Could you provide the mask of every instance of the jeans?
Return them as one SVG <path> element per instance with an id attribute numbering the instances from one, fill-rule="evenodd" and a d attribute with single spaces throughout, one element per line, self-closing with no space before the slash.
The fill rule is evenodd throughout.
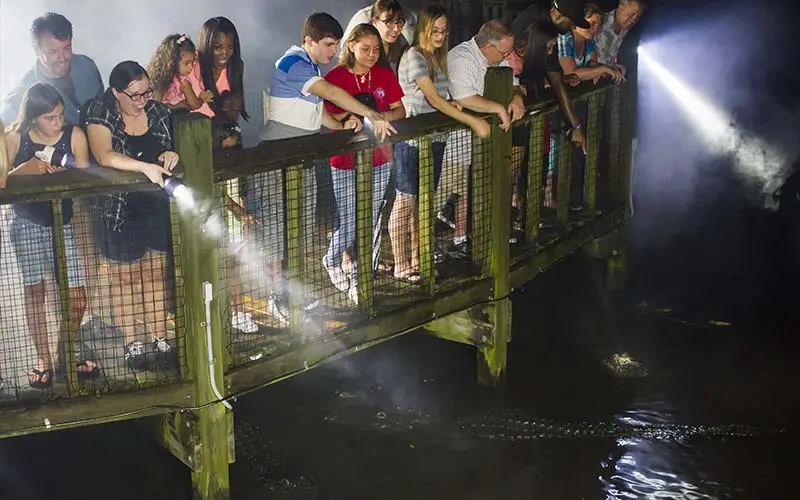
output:
<path id="1" fill-rule="evenodd" d="M 357 278 L 356 241 L 357 215 L 356 198 L 356 170 L 347 170 L 331 168 L 334 196 L 336 203 L 339 221 L 338 227 L 333 234 L 326 254 L 324 258 L 326 266 L 341 266 L 343 253 L 353 247 L 353 263 L 352 278 L 354 282 Z M 377 235 L 381 229 L 378 225 L 379 217 L 384 201 L 383 197 L 389 181 L 392 163 L 388 163 L 372 168 L 372 210 L 373 242 L 378 241 Z M 380 249 L 378 245 L 373 245 L 373 269 L 377 268 Z"/>
<path id="2" fill-rule="evenodd" d="M 285 240 L 284 173 L 281 169 L 247 176 L 246 181 L 246 208 L 248 212 L 258 218 L 262 224 L 256 226 L 259 243 L 268 257 L 275 260 L 282 260 L 284 255 Z M 304 169 L 303 174 L 302 189 L 300 194 L 303 199 L 302 220 L 305 236 L 305 247 L 313 247 L 313 236 L 315 231 L 316 221 L 317 183 L 314 169 Z"/>

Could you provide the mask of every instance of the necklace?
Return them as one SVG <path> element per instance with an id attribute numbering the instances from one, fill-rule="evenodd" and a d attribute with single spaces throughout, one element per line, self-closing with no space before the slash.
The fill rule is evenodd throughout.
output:
<path id="1" fill-rule="evenodd" d="M 361 84 L 366 83 L 368 78 L 368 92 L 371 92 L 371 67 L 366 73 L 359 75 L 355 73 L 355 71 L 353 74 L 360 94 L 362 91 Z M 360 76 L 360 84 L 359 81 L 359 77 Z"/>

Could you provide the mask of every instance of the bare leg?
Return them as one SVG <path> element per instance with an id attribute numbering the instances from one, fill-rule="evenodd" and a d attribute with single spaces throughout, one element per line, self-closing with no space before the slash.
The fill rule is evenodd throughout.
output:
<path id="1" fill-rule="evenodd" d="M 412 270 L 419 271 L 419 231 L 418 208 L 416 200 L 412 200 L 409 209 L 409 213 L 411 233 L 411 249 L 410 264 Z"/>
<path id="2" fill-rule="evenodd" d="M 408 246 L 408 234 L 407 229 L 409 224 L 410 210 L 413 199 L 398 193 L 394 203 L 389 222 L 389 229 L 392 249 L 392 253 L 394 258 L 394 277 L 402 277 L 408 273 L 411 259 Z"/>
<path id="3" fill-rule="evenodd" d="M 148 250 L 148 254 L 142 259 L 142 285 L 144 300 L 145 319 L 148 331 L 154 339 L 168 339 L 167 326 L 166 283 L 167 257 L 165 253 Z"/>
<path id="4" fill-rule="evenodd" d="M 456 227 L 454 233 L 455 238 L 467 237 L 467 195 L 460 195 L 456 205 Z"/>
<path id="5" fill-rule="evenodd" d="M 60 332 L 59 338 L 59 342 L 65 346 L 69 338 L 69 333 L 76 334 L 80 326 L 87 307 L 87 298 L 86 291 L 84 287 L 69 288 L 69 303 L 70 309 L 69 313 L 70 317 L 66 329 Z M 94 360 L 82 359 L 83 363 L 77 367 L 77 372 L 91 372 L 96 367 Z"/>
<path id="6" fill-rule="evenodd" d="M 135 316 L 137 296 L 134 289 L 141 277 L 141 269 L 138 263 L 113 263 L 112 268 L 111 299 L 115 325 L 123 331 L 125 345 L 136 340 L 135 323 Z"/>
<path id="7" fill-rule="evenodd" d="M 46 284 L 44 280 L 38 283 L 24 287 L 25 299 L 25 310 L 28 327 L 39 359 L 35 368 L 41 371 L 52 369 L 53 361 L 50 353 L 48 333 L 46 322 L 45 292 L 46 288 Z M 47 383 L 48 379 L 46 375 L 41 378 L 31 373 L 28 379 L 33 382 L 38 380 L 43 383 Z"/>

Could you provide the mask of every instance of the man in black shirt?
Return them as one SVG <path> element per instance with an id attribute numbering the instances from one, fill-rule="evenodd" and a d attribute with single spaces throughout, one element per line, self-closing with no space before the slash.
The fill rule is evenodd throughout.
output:
<path id="1" fill-rule="evenodd" d="M 589 28 L 588 22 L 584 18 L 584 2 L 580 0 L 535 0 L 532 4 L 518 15 L 511 26 L 514 37 L 514 49 L 522 56 L 523 66 L 519 79 L 521 85 L 525 86 L 529 100 L 540 100 L 543 95 L 545 79 L 548 81 L 554 92 L 561 108 L 571 125 L 571 141 L 585 150 L 585 139 L 580 122 L 574 111 L 572 102 L 566 91 L 563 72 L 558 59 L 556 40 L 558 34 L 567 32 L 574 26 Z"/>

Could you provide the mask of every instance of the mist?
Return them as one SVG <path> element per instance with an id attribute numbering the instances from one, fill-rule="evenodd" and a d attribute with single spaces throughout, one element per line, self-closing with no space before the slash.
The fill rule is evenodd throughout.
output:
<path id="1" fill-rule="evenodd" d="M 197 43 L 200 26 L 210 17 L 226 16 L 235 24 L 240 37 L 245 70 L 245 103 L 251 118 L 249 123 L 242 122 L 244 142 L 247 147 L 256 144 L 263 123 L 262 90 L 268 87 L 275 62 L 290 45 L 299 43 L 303 21 L 311 12 L 322 11 L 332 14 L 344 27 L 357 10 L 369 4 L 369 0 L 239 0 L 226 4 L 205 0 L 194 1 L 176 0 L 165 2 L 154 0 L 125 1 L 121 0 L 90 1 L 60 0 L 0 0 L 0 94 L 5 95 L 34 63 L 35 55 L 30 42 L 29 31 L 32 20 L 48 11 L 59 12 L 73 23 L 75 52 L 87 55 L 95 60 L 105 83 L 112 68 L 123 60 L 134 60 L 146 66 L 161 40 L 170 33 L 185 33 Z M 404 8 L 418 9 L 421 2 L 405 0 Z"/>
<path id="2" fill-rule="evenodd" d="M 785 90 L 797 76 L 785 56 L 792 43 L 792 33 L 782 29 L 792 4 L 778 2 L 760 3 L 733 2 L 704 6 L 680 4 L 648 12 L 641 43 L 648 55 L 731 122 L 719 138 L 710 141 L 708 131 L 702 130 L 702 116 L 695 115 L 694 121 L 651 68 L 640 59 L 639 78 L 638 151 L 635 166 L 637 238 L 656 245 L 668 243 L 686 228 L 697 228 L 709 223 L 713 214 L 741 204 L 762 206 L 765 192 L 787 175 L 799 153 L 800 107 L 796 97 Z"/>

